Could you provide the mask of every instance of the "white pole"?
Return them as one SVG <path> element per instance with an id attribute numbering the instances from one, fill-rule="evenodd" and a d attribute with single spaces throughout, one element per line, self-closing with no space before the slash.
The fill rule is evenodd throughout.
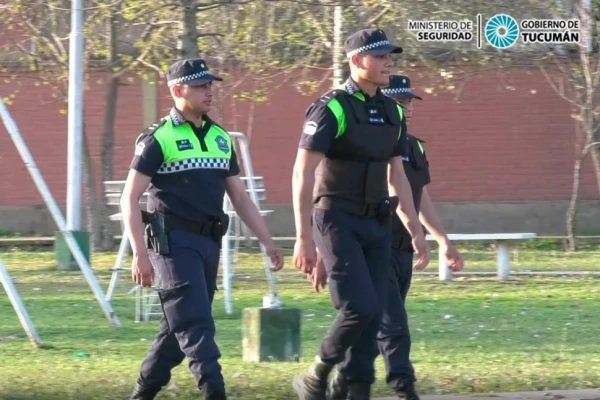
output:
<path id="1" fill-rule="evenodd" d="M 1 260 L 0 261 L 0 282 L 4 288 L 23 327 L 30 340 L 35 347 L 41 346 L 42 342 L 26 310 L 12 281 Z M 0 104 L 2 104 L 1 100 Z"/>
<path id="2" fill-rule="evenodd" d="M 510 250 L 508 244 L 505 242 L 497 242 L 497 272 L 499 280 L 503 281 L 507 281 L 510 276 Z"/>
<path id="3" fill-rule="evenodd" d="M 69 60 L 68 115 L 68 155 L 67 178 L 67 229 L 72 231 L 81 229 L 81 197 L 82 189 L 81 185 L 82 175 L 82 135 L 83 101 L 83 36 L 82 32 L 83 14 L 83 0 L 72 0 L 71 15 L 71 26 Z"/>
<path id="4" fill-rule="evenodd" d="M 228 230 L 222 239 L 222 270 L 224 294 L 225 306 L 225 310 L 227 314 L 233 314 L 233 308 L 231 288 L 231 236 L 231 226 Z M 225 212 L 229 212 L 228 207 L 225 210 Z"/>
<path id="5" fill-rule="evenodd" d="M 108 320 L 116 327 L 121 327 L 120 323 L 109 302 L 105 301 L 105 296 L 102 289 L 95 278 L 94 274 L 87 260 L 83 254 L 71 231 L 67 230 L 66 223 L 64 218 L 57 204 L 39 171 L 36 164 L 20 134 L 14 121 L 11 117 L 3 102 L 0 99 L 0 116 L 4 124 L 32 177 L 54 220 L 58 228 L 63 235 L 68 246 L 76 261 L 87 280 L 98 302 L 101 306 Z"/>
<path id="6" fill-rule="evenodd" d="M 112 301 L 113 296 L 115 291 L 118 284 L 119 277 L 119 273 L 123 270 L 122 266 L 126 259 L 129 246 L 129 242 L 127 234 L 125 230 L 123 230 L 122 237 L 117 256 L 113 269 L 113 271 L 107 292 L 106 297 L 106 301 Z"/>
<path id="7" fill-rule="evenodd" d="M 259 211 L 261 209 L 260 202 L 255 186 L 253 169 L 252 167 L 248 142 L 246 136 L 238 132 L 230 132 L 230 136 L 233 138 L 237 138 L 240 142 L 240 149 L 246 175 L 248 178 L 248 187 L 250 196 Z M 270 297 L 268 300 L 272 306 L 277 306 L 281 305 L 281 301 L 278 296 L 274 275 L 270 268 L 271 264 L 270 259 L 266 254 L 266 250 L 263 244 L 260 243 L 261 252 L 263 253 L 263 257 L 265 261 L 265 270 L 270 289 Z M 262 304 L 266 304 L 264 298 Z"/>
<path id="8" fill-rule="evenodd" d="M 445 255 L 438 246 L 438 270 L 439 280 L 445 282 L 449 282 L 453 279 L 452 272 L 449 268 Z"/>

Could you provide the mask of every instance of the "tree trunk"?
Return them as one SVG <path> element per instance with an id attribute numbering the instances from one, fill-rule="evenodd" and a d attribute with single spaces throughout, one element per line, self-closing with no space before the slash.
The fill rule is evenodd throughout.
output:
<path id="1" fill-rule="evenodd" d="M 576 225 L 575 218 L 577 213 L 579 193 L 580 193 L 581 176 L 581 172 L 586 153 L 586 147 L 582 145 L 582 149 L 579 153 L 574 165 L 574 173 L 573 186 L 571 198 L 567 213 L 566 225 L 567 231 L 567 251 L 574 251 L 577 249 L 576 236 Z"/>
<path id="2" fill-rule="evenodd" d="M 183 11 L 183 29 L 181 41 L 182 50 L 182 58 L 195 58 L 199 56 L 197 25 L 196 24 L 196 14 L 197 0 L 181 0 Z"/>
<path id="3" fill-rule="evenodd" d="M 597 185 L 599 193 L 600 193 L 600 145 L 596 145 L 591 148 L 592 161 L 594 168 L 596 176 Z M 598 142 L 600 142 L 600 138 L 599 137 Z"/>
<path id="4" fill-rule="evenodd" d="M 108 77 L 105 108 L 103 133 L 102 136 L 102 153 L 101 157 L 102 167 L 102 181 L 113 180 L 113 159 L 115 135 L 115 123 L 118 97 L 119 79 L 115 74 L 115 68 L 118 62 L 118 18 L 117 14 L 118 10 L 113 10 L 110 21 L 109 34 L 109 54 Z M 109 219 L 111 209 L 106 206 L 106 202 L 102 201 L 101 225 L 103 234 L 101 246 L 102 250 L 110 250 L 114 244 L 114 228 L 113 224 Z"/>
<path id="5" fill-rule="evenodd" d="M 343 69 L 345 57 L 344 56 L 344 49 L 342 44 L 343 24 L 343 6 L 339 5 L 334 7 L 333 48 L 333 79 L 332 86 L 335 88 L 343 82 Z"/>
<path id="6" fill-rule="evenodd" d="M 102 225 L 100 224 L 99 205 L 103 205 L 98 197 L 97 188 L 94 175 L 89 142 L 84 122 L 82 135 L 83 145 L 83 192 L 85 202 L 84 209 L 87 231 L 90 232 L 90 250 L 93 252 L 101 248 L 102 238 Z"/>
<path id="7" fill-rule="evenodd" d="M 112 71 L 107 87 L 104 124 L 102 139 L 102 181 L 113 180 L 113 158 L 115 135 L 115 123 L 118 95 L 119 79 L 113 76 Z M 108 207 L 104 198 L 101 204 L 101 210 L 102 239 L 101 248 L 103 251 L 110 250 L 114 245 L 114 237 L 115 227 L 113 222 L 108 219 L 112 210 Z"/>

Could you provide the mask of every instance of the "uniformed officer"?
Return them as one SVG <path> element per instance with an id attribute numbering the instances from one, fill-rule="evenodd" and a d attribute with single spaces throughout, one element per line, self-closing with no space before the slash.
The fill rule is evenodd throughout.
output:
<path id="1" fill-rule="evenodd" d="M 405 304 L 406 297 L 411 283 L 413 258 L 413 248 L 410 235 L 398 218 L 394 216 L 392 223 L 393 234 L 391 267 L 389 273 L 386 303 L 378 336 L 378 345 L 386 367 L 386 380 L 388 385 L 398 396 L 407 400 L 420 399 L 414 386 L 416 380 L 413 366 L 410 360 L 411 341 Z M 424 141 L 408 134 L 409 149 L 408 156 L 404 158 L 404 168 L 411 186 L 413 200 L 421 221 L 436 240 L 440 249 L 444 253 L 450 268 L 455 271 L 463 269 L 463 257 L 451 243 L 435 210 L 426 188 L 430 182 L 429 165 L 423 145 Z M 391 77 L 389 86 L 381 91 L 386 95 L 392 98 L 403 107 L 407 124 L 411 121 L 413 110 L 413 99 L 423 100 L 412 92 L 409 77 L 396 75 Z M 328 399 L 333 400 L 346 400 L 348 391 L 347 375 L 351 373 L 355 363 L 361 362 L 361 357 L 351 352 L 349 358 L 340 367 L 330 385 Z M 323 267 L 319 264 L 311 279 L 316 289 L 324 284 Z"/>
<path id="2" fill-rule="evenodd" d="M 374 361 L 378 353 L 376 340 L 385 294 L 386 279 L 391 250 L 391 215 L 396 211 L 413 236 L 413 243 L 419 254 L 418 265 L 427 265 L 429 258 L 428 248 L 416 214 L 401 158 L 407 155 L 405 124 L 402 109 L 381 93 L 380 87 L 388 85 L 392 64 L 391 53 L 400 53 L 403 49 L 390 43 L 381 29 L 367 29 L 355 33 L 346 40 L 345 47 L 350 66 L 351 76 L 340 89 L 329 92 L 310 106 L 307 112 L 293 174 L 293 195 L 297 237 L 294 252 L 294 266 L 304 272 L 310 273 L 316 261 L 316 244 L 329 274 L 332 301 L 339 313 L 330 330 L 323 340 L 319 354 L 306 375 L 294 381 L 294 388 L 302 400 L 325 399 L 328 375 L 334 366 L 343 361 L 347 350 L 352 347 L 355 354 L 360 354 L 361 360 L 349 373 L 350 399 L 368 399 L 374 378 Z M 388 192 L 388 170 L 390 166 L 389 181 L 392 189 Z"/>
<path id="3" fill-rule="evenodd" d="M 215 326 L 211 313 L 211 307 L 217 280 L 221 238 L 228 228 L 228 218 L 222 209 L 225 192 L 229 196 L 237 213 L 265 246 L 273 264 L 272 270 L 282 269 L 283 261 L 258 210 L 250 199 L 239 177 L 239 167 L 231 139 L 227 132 L 207 116 L 212 103 L 212 82 L 223 80 L 212 74 L 202 59 L 188 59 L 173 63 L 166 74 L 174 105 L 169 114 L 143 132 L 137 139 L 134 156 L 121 200 L 121 207 L 126 231 L 131 241 L 133 253 L 132 277 L 135 282 L 145 287 L 152 286 L 155 266 L 161 284 L 158 293 L 164 311 L 158 334 L 149 353 L 141 366 L 141 372 L 131 399 L 150 400 L 170 381 L 172 369 L 188 357 L 189 367 L 206 399 L 217 400 L 226 399 L 225 385 L 219 362 L 220 352 L 215 341 Z M 147 212 L 139 212 L 139 199 L 147 188 L 149 193 Z M 149 246 L 147 252 L 144 232 Z"/>

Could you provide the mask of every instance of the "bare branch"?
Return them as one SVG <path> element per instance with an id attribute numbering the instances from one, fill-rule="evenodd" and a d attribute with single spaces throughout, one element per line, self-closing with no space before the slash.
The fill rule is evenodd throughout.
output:
<path id="1" fill-rule="evenodd" d="M 149 14 L 153 14 L 160 10 L 164 8 L 173 7 L 171 8 L 176 9 L 180 6 L 179 5 L 178 3 L 166 3 L 159 6 L 153 8 L 147 9 L 145 8 L 137 14 L 136 14 L 129 20 L 131 21 L 135 21 L 137 20 L 141 17 Z M 121 13 L 123 13 L 123 9 Z"/>
<path id="2" fill-rule="evenodd" d="M 104 8 L 111 8 L 118 5 L 124 1 L 125 0 L 117 0 L 110 4 L 105 4 L 97 6 L 87 7 L 83 7 L 83 11 L 94 10 Z M 71 11 L 71 8 L 64 8 L 55 6 L 51 4 L 47 4 L 45 3 L 41 5 L 43 5 L 50 9 L 54 10 L 65 11 Z"/>
<path id="3" fill-rule="evenodd" d="M 390 5 L 386 5 L 380 12 L 373 17 L 367 21 L 366 25 L 369 26 L 376 24 L 391 8 L 391 6 Z"/>
<path id="4" fill-rule="evenodd" d="M 154 70 L 155 71 L 160 75 L 158 76 L 163 76 L 164 73 L 163 72 L 159 67 L 143 59 L 138 59 L 140 60 L 137 60 L 139 64 L 143 65 Z"/>
<path id="5" fill-rule="evenodd" d="M 544 66 L 540 66 L 540 69 L 542 73 L 551 87 L 556 93 L 558 95 L 562 98 L 570 103 L 579 107 L 582 107 L 578 104 L 572 99 L 565 95 L 564 91 L 560 90 L 560 88 L 553 82 L 552 78 L 547 72 Z"/>
<path id="6" fill-rule="evenodd" d="M 152 50 L 152 46 L 145 46 L 144 51 L 132 62 L 126 67 L 114 75 L 114 77 L 118 78 L 141 63 L 148 55 Z M 151 35 L 155 28 L 153 25 L 149 25 L 144 32 L 140 40 L 145 41 Z M 158 29 L 157 33 L 159 34 L 163 32 L 168 27 L 163 26 Z"/>
<path id="7" fill-rule="evenodd" d="M 149 22 L 144 22 L 134 23 L 130 25 L 133 26 L 137 26 L 144 25 L 142 26 L 151 25 L 156 27 L 160 26 L 165 25 L 174 25 L 181 24 L 181 21 L 177 20 L 163 20 L 165 21 Z"/>

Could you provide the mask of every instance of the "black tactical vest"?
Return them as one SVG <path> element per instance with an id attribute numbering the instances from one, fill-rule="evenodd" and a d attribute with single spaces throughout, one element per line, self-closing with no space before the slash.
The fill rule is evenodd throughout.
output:
<path id="1" fill-rule="evenodd" d="M 419 144 L 419 140 L 408 134 L 409 150 L 409 160 L 404 162 L 404 169 L 412 191 L 413 200 L 417 214 L 419 213 L 423 189 L 430 181 L 429 164 L 423 148 Z M 392 221 L 393 245 L 396 247 L 412 251 L 411 237 L 398 216 L 394 214 Z"/>
<path id="2" fill-rule="evenodd" d="M 326 96 L 336 97 L 345 112 L 346 130 L 334 141 L 333 145 L 317 168 L 314 200 L 317 204 L 320 199 L 326 197 L 346 200 L 360 206 L 378 203 L 389 196 L 388 187 L 388 163 L 399 139 L 403 124 L 396 104 L 386 96 L 379 95 L 368 101 L 364 101 L 342 90 L 336 90 Z"/>

